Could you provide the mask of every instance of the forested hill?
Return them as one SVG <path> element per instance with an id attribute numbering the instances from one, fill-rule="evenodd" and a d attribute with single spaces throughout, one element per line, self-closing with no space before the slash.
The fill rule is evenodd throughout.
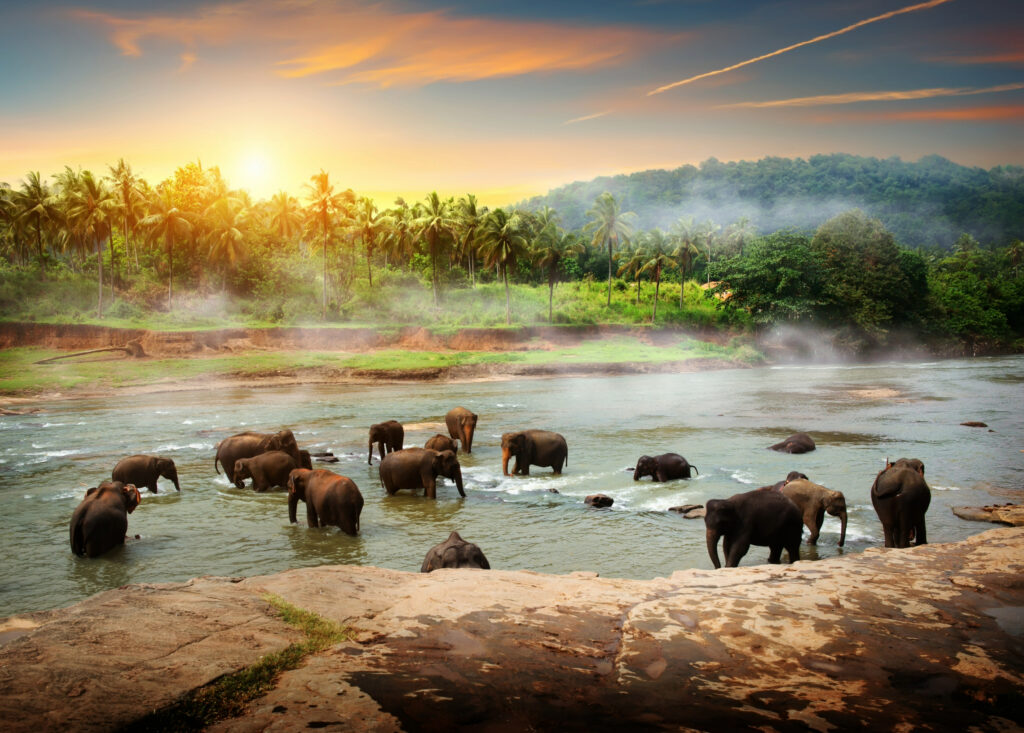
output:
<path id="1" fill-rule="evenodd" d="M 881 220 L 902 245 L 948 249 L 962 232 L 970 233 L 981 243 L 1003 246 L 1024 233 L 1024 167 L 1003 165 L 989 170 L 961 166 L 939 156 L 928 156 L 917 162 L 833 154 L 801 159 L 775 158 L 727 163 L 711 158 L 696 167 L 688 165 L 672 170 L 651 170 L 572 183 L 519 204 L 532 211 L 549 205 L 560 213 L 562 226 L 570 230 L 583 226 L 588 220 L 586 213 L 598 195 L 608 190 L 620 203 L 622 211 L 636 211 L 638 229 L 669 228 L 678 218 L 691 216 L 698 222 L 709 219 L 723 227 L 745 216 L 763 234 L 786 228 L 815 229 L 834 215 L 856 207 Z"/>

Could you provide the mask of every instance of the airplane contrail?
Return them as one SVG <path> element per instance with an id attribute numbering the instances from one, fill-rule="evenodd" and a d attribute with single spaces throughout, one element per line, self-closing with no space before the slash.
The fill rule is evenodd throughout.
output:
<path id="1" fill-rule="evenodd" d="M 900 15 L 930 8 L 947 3 L 954 0 L 928 0 L 928 1 L 909 6 L 866 19 L 832 32 L 776 50 L 772 52 L 749 59 L 724 68 L 704 73 L 682 80 L 662 86 L 647 93 L 647 96 L 652 96 L 695 81 L 731 71 L 787 52 L 798 48 L 820 42 L 852 31 L 863 26 Z"/>
<path id="2" fill-rule="evenodd" d="M 605 116 L 609 114 L 609 111 L 600 112 L 579 117 L 568 120 L 562 124 L 565 125 L 573 124 Z"/>

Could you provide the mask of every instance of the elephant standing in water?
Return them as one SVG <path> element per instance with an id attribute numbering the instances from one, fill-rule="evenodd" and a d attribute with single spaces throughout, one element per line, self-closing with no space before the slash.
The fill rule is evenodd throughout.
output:
<path id="1" fill-rule="evenodd" d="M 657 456 L 642 456 L 638 459 L 633 476 L 633 481 L 638 481 L 645 476 L 652 476 L 656 481 L 661 482 L 683 478 L 687 479 L 691 478 L 691 471 L 700 474 L 696 467 L 688 463 L 687 459 L 676 453 L 667 453 Z"/>
<path id="2" fill-rule="evenodd" d="M 97 487 L 91 488 L 86 492 L 85 497 L 75 510 L 70 521 L 70 542 L 72 551 L 79 556 L 97 557 L 124 543 L 127 530 L 127 515 L 135 510 L 140 501 L 140 493 L 134 485 L 126 485 L 119 481 L 105 481 Z"/>
<path id="3" fill-rule="evenodd" d="M 473 438 L 478 419 L 478 415 L 463 407 L 455 407 L 446 414 L 445 421 L 451 438 L 459 440 L 465 453 L 471 453 Z"/>
<path id="4" fill-rule="evenodd" d="M 314 470 L 299 468 L 291 471 L 287 479 L 289 522 L 297 523 L 297 505 L 300 500 L 306 503 L 308 526 L 312 528 L 330 526 L 336 526 L 349 535 L 356 535 L 359 530 L 359 521 L 364 502 L 362 495 L 355 483 L 349 478 L 324 469 Z"/>
<path id="5" fill-rule="evenodd" d="M 393 495 L 399 490 L 424 488 L 427 498 L 435 499 L 437 476 L 444 476 L 454 481 L 460 495 L 465 497 L 460 464 L 452 451 L 436 451 L 423 448 L 410 448 L 389 453 L 382 461 L 379 468 L 379 474 L 383 485 L 388 495 Z"/>
<path id="6" fill-rule="evenodd" d="M 871 488 L 871 501 L 883 526 L 884 547 L 906 548 L 912 540 L 918 545 L 927 544 L 925 514 L 930 504 L 930 490 L 924 478 L 924 465 L 919 459 L 900 459 L 893 463 L 886 462 L 886 466 L 877 476 Z"/>
<path id="7" fill-rule="evenodd" d="M 156 494 L 158 490 L 157 485 L 158 478 L 162 477 L 172 481 L 176 490 L 180 491 L 180 486 L 175 464 L 172 459 L 146 455 L 134 455 L 118 461 L 112 472 L 112 480 L 148 489 L 152 493 Z"/>
<path id="8" fill-rule="evenodd" d="M 292 456 L 283 451 L 271 451 L 249 458 L 243 458 L 235 461 L 235 473 L 236 479 L 243 482 L 248 478 L 252 478 L 252 487 L 254 491 L 261 492 L 267 491 L 274 487 L 285 487 L 291 471 L 297 468 L 309 468 L 305 466 L 297 465 Z"/>
<path id="9" fill-rule="evenodd" d="M 404 428 L 398 421 L 390 420 L 382 423 L 371 425 L 369 432 L 369 438 L 368 445 L 369 449 L 368 460 L 368 465 L 372 465 L 373 444 L 378 443 L 380 457 L 382 461 L 387 453 L 402 450 L 404 442 Z"/>
<path id="10" fill-rule="evenodd" d="M 235 461 L 240 458 L 249 458 L 270 451 L 284 451 L 294 459 L 296 465 L 302 465 L 302 459 L 293 433 L 289 428 L 274 434 L 247 432 L 235 435 L 225 439 L 218 444 L 215 460 L 215 470 L 220 473 L 217 464 L 223 466 L 228 479 L 238 488 L 244 488 L 244 483 L 235 476 Z"/>
<path id="11" fill-rule="evenodd" d="M 800 454 L 816 450 L 816 444 L 809 435 L 801 432 L 793 434 L 783 441 L 774 445 L 770 446 L 771 450 L 793 454 Z"/>
<path id="12" fill-rule="evenodd" d="M 805 479 L 788 479 L 781 488 L 781 493 L 792 501 L 801 512 L 804 523 L 810 531 L 808 544 L 816 544 L 822 527 L 826 511 L 833 516 L 839 517 L 841 522 L 841 533 L 837 546 L 844 547 L 847 524 L 847 507 L 845 497 L 842 492 L 834 491 Z"/>
<path id="13" fill-rule="evenodd" d="M 424 448 L 439 451 L 451 450 L 454 454 L 458 452 L 458 444 L 456 440 L 438 433 L 426 441 Z"/>
<path id="14" fill-rule="evenodd" d="M 421 566 L 421 573 L 428 573 L 436 569 L 445 568 L 458 568 L 491 569 L 488 561 L 478 546 L 472 543 L 467 542 L 454 530 L 445 542 L 436 545 L 429 550 Z"/>
<path id="15" fill-rule="evenodd" d="M 768 487 L 735 495 L 725 500 L 713 499 L 707 502 L 705 518 L 707 548 L 714 567 L 721 568 L 717 548 L 719 538 L 723 538 L 723 548 L 727 567 L 736 567 L 751 545 L 768 546 L 770 550 L 769 563 L 780 564 L 782 549 L 786 550 L 791 563 L 798 560 L 802 534 L 802 518 L 796 505 L 781 493 Z"/>
<path id="16" fill-rule="evenodd" d="M 510 458 L 515 457 L 512 474 L 529 475 L 529 465 L 551 466 L 555 475 L 560 474 L 563 464 L 567 463 L 567 443 L 562 435 L 554 432 L 542 430 L 526 430 L 503 434 L 501 443 L 502 451 L 502 467 L 504 475 L 509 476 L 508 463 Z"/>

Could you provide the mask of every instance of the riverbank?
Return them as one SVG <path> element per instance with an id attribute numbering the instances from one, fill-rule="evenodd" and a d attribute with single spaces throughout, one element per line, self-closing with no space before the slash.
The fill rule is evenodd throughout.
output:
<path id="1" fill-rule="evenodd" d="M 858 555 L 790 566 L 757 566 L 720 571 L 688 570 L 648 581 L 605 579 L 590 573 L 551 575 L 520 571 L 439 571 L 426 575 L 367 567 L 321 566 L 244 579 L 204 577 L 184 583 L 132 585 L 99 594 L 68 608 L 10 618 L 0 623 L 0 712 L 8 730 L 157 728 L 182 716 L 181 701 L 214 682 L 300 644 L 309 632 L 288 623 L 278 610 L 283 601 L 344 628 L 348 639 L 307 653 L 252 701 L 239 703 L 222 684 L 205 697 L 205 711 L 236 712 L 210 729 L 244 731 L 329 727 L 363 730 L 539 729 L 598 730 L 679 727 L 701 730 L 884 729 L 1003 729 L 1024 724 L 1020 607 L 1024 607 L 1024 527 L 991 530 L 963 541 L 901 550 L 870 549 Z"/>
<path id="2" fill-rule="evenodd" d="M 762 354 L 742 339 L 731 339 L 721 334 L 613 326 L 476 329 L 436 332 L 421 328 L 299 328 L 151 331 L 82 325 L 60 325 L 0 323 L 0 394 L 5 402 L 95 395 L 111 391 L 150 392 L 219 388 L 233 384 L 269 386 L 350 383 L 470 381 L 537 377 L 691 372 L 751 366 L 763 362 Z M 63 359 L 76 352 L 128 346 L 146 355 L 139 359 L 119 350 Z"/>

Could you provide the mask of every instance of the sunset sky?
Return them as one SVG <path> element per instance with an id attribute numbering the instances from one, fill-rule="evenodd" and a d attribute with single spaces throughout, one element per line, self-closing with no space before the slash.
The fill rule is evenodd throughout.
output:
<path id="1" fill-rule="evenodd" d="M 1024 3 L 1019 0 L 948 0 L 750 1 L 703 0 L 363 2 L 359 0 L 250 0 L 217 2 L 101 0 L 65 3 L 0 1 L 0 180 L 16 186 L 29 169 L 52 175 L 68 164 L 104 173 L 121 156 L 153 184 L 191 160 L 218 166 L 230 184 L 266 198 L 280 188 L 299 195 L 309 176 L 323 168 L 337 185 L 373 196 L 385 207 L 398 195 L 417 200 L 433 189 L 444 194 L 475 193 L 490 206 L 511 203 L 567 182 L 607 174 L 694 164 L 713 156 L 723 161 L 837 152 L 912 160 L 935 152 L 967 166 L 1024 165 Z"/>

